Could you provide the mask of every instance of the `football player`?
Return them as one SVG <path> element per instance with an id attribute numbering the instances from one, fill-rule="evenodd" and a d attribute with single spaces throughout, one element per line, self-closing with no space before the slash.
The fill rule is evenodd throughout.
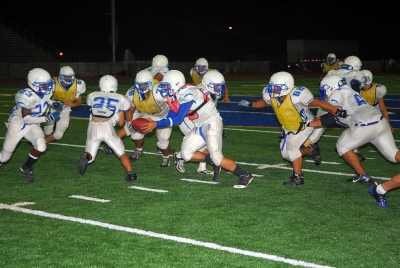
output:
<path id="1" fill-rule="evenodd" d="M 223 75 L 217 70 L 213 69 L 205 73 L 202 80 L 196 87 L 200 90 L 216 105 L 218 100 L 223 96 L 226 88 L 226 83 Z M 183 121 L 179 126 L 181 131 L 185 136 L 192 130 L 196 127 L 194 123 L 186 116 Z M 180 151 L 174 154 L 174 160 L 176 168 L 179 172 L 184 173 L 185 171 L 184 165 L 184 161 L 181 157 Z M 197 174 L 214 174 L 214 172 L 210 170 L 206 169 L 206 162 L 201 162 L 197 170 Z M 206 146 L 199 151 L 205 152 Z"/>
<path id="2" fill-rule="evenodd" d="M 212 70 L 214 69 L 209 68 L 209 66 L 208 61 L 204 58 L 200 58 L 196 60 L 195 67 L 194 67 L 190 69 L 190 74 L 192 81 L 195 86 L 201 84 L 203 77 L 208 71 Z M 224 95 L 222 97 L 224 98 L 220 101 L 229 103 L 230 101 L 228 92 L 228 88 L 226 87 Z"/>
<path id="3" fill-rule="evenodd" d="M 239 183 L 233 187 L 238 188 L 245 188 L 252 182 L 253 178 L 251 173 L 242 169 L 232 159 L 225 157 L 222 153 L 222 134 L 223 126 L 222 119 L 214 104 L 209 97 L 196 87 L 185 83 L 185 78 L 182 72 L 176 70 L 172 70 L 166 73 L 162 81 L 158 86 L 158 90 L 162 91 L 168 98 L 168 103 L 170 107 L 170 111 L 166 117 L 160 120 L 154 121 L 151 118 L 144 131 L 149 132 L 156 128 L 171 127 L 175 125 L 180 125 L 186 116 L 191 120 L 196 127 L 186 134 L 181 145 L 181 156 L 184 161 L 205 162 L 212 164 L 214 169 L 213 180 L 217 180 L 220 175 L 221 168 L 228 170 L 239 177 Z M 198 151 L 206 145 L 208 152 Z"/>
<path id="4" fill-rule="evenodd" d="M 341 77 L 345 80 L 348 85 L 354 90 L 358 92 L 364 87 L 365 83 L 365 77 L 363 72 L 361 71 L 362 67 L 362 62 L 358 57 L 354 56 L 350 56 L 345 59 L 339 70 L 330 70 L 326 76 L 333 75 L 337 75 Z M 322 135 L 326 130 L 325 126 L 320 128 L 316 128 L 310 137 L 306 141 L 303 146 L 307 147 L 311 146 L 319 147 L 318 142 Z M 317 111 L 317 118 L 327 112 L 319 108 Z M 359 153 L 358 149 L 355 149 L 356 153 L 362 162 L 366 159 Z"/>
<path id="5" fill-rule="evenodd" d="M 389 161 L 397 164 L 400 160 L 400 154 L 399 150 L 396 146 L 390 126 L 387 120 L 379 110 L 371 105 L 357 92 L 351 89 L 344 81 L 342 77 L 335 75 L 327 76 L 321 81 L 320 92 L 320 98 L 328 102 L 337 107 L 339 107 L 348 111 L 348 117 L 343 119 L 339 119 L 343 124 L 349 126 L 339 137 L 336 146 L 338 154 L 351 166 L 356 173 L 353 177 L 345 180 L 349 182 L 362 183 L 372 183 L 372 178 L 363 167 L 359 158 L 354 151 L 354 149 L 371 142 L 383 156 Z"/>
<path id="6" fill-rule="evenodd" d="M 322 63 L 321 62 L 322 74 L 320 80 L 321 81 L 324 76 L 331 70 L 337 70 L 340 68 L 339 63 L 339 62 L 337 59 L 335 54 L 333 53 L 329 53 L 326 58 L 326 61 Z"/>
<path id="7" fill-rule="evenodd" d="M 201 84 L 204 76 L 206 73 L 214 69 L 209 68 L 209 64 L 207 60 L 204 58 L 200 58 L 196 60 L 195 67 L 194 67 L 190 69 L 190 74 L 193 84 L 196 86 Z M 203 163 L 200 163 L 198 168 L 197 171 L 198 174 L 213 174 L 213 171 L 208 170 L 206 167 L 206 163 L 202 162 Z M 222 96 L 218 97 L 223 102 L 229 103 L 230 101 L 227 87 L 225 84 L 225 91 Z M 223 138 L 227 137 L 225 130 L 222 131 Z M 215 99 L 215 104 L 217 104 L 218 98 L 216 101 Z"/>
<path id="8" fill-rule="evenodd" d="M 130 157 L 131 162 L 137 161 L 143 154 L 143 150 L 144 140 L 146 133 L 141 133 L 132 128 L 130 122 L 137 118 L 146 118 L 150 117 L 154 120 L 158 120 L 165 117 L 169 111 L 166 95 L 157 89 L 158 83 L 154 84 L 153 76 L 149 70 L 145 69 L 137 73 L 134 84 L 131 88 L 128 89 L 125 96 L 132 100 L 133 105 L 126 114 L 127 124 L 116 133 L 121 138 L 129 135 L 135 143 L 136 148 Z M 165 127 L 167 128 L 157 129 L 156 133 L 157 141 L 157 148 L 160 148 L 162 155 L 161 167 L 168 167 L 170 163 L 169 155 L 170 151 L 170 142 L 169 140 L 172 133 L 172 127 Z"/>
<path id="9" fill-rule="evenodd" d="M 41 153 L 46 150 L 46 143 L 44 133 L 39 123 L 43 123 L 57 120 L 61 114 L 57 111 L 46 115 L 49 105 L 54 105 L 54 107 L 59 107 L 62 105 L 60 102 L 52 101 L 51 98 L 54 92 L 54 80 L 46 70 L 39 68 L 33 68 L 27 75 L 28 87 L 22 89 L 16 93 L 15 98 L 16 106 L 11 110 L 7 125 L 7 131 L 2 151 L 0 153 L 0 166 L 10 159 L 20 140 L 24 138 L 30 142 L 33 146 L 30 150 L 28 159 L 20 168 L 25 175 L 26 180 L 30 182 L 35 182 L 35 177 L 32 170 L 33 165 L 39 157 Z"/>
<path id="10" fill-rule="evenodd" d="M 57 121 L 46 122 L 44 125 L 44 132 L 47 137 L 45 142 L 48 143 L 61 139 L 69 126 L 70 120 L 71 107 L 81 106 L 82 100 L 81 96 L 86 90 L 86 85 L 84 81 L 80 79 L 76 78 L 75 72 L 71 67 L 67 66 L 63 66 L 60 70 L 58 77 L 53 77 L 55 81 L 55 90 L 52 99 L 58 101 L 62 103 L 61 107 L 56 107 L 50 108 L 50 112 L 54 112 L 56 110 L 60 112 L 60 117 Z M 54 125 L 57 128 L 53 134 Z"/>
<path id="11" fill-rule="evenodd" d="M 87 103 L 91 108 L 91 112 L 87 135 L 85 150 L 80 156 L 78 164 L 78 170 L 80 174 L 84 174 L 88 164 L 94 162 L 101 142 L 105 142 L 119 158 L 127 173 L 125 180 L 128 181 L 133 181 L 137 179 L 137 174 L 132 170 L 132 165 L 129 158 L 126 154 L 124 145 L 121 139 L 116 134 L 114 126 L 117 124 L 123 127 L 125 120 L 125 112 L 131 108 L 132 102 L 124 95 L 117 93 L 118 85 L 117 79 L 114 76 L 106 75 L 100 78 L 99 85 L 100 91 L 90 93 L 87 97 Z"/>
<path id="12" fill-rule="evenodd" d="M 240 100 L 239 105 L 247 107 L 262 108 L 268 106 L 272 106 L 277 117 L 282 127 L 283 138 L 281 139 L 280 146 L 281 154 L 284 159 L 292 163 L 293 170 L 293 174 L 290 178 L 290 181 L 284 182 L 283 185 L 288 186 L 296 186 L 304 184 L 304 176 L 302 172 L 302 157 L 311 154 L 312 148 L 308 147 L 301 147 L 309 136 L 310 136 L 314 129 L 308 125 L 315 118 L 313 113 L 309 110 L 309 106 L 318 106 L 329 112 L 321 117 L 322 126 L 329 126 L 335 122 L 334 116 L 346 116 L 346 112 L 322 100 L 315 98 L 308 88 L 300 86 L 294 86 L 294 80 L 292 75 L 287 72 L 277 72 L 271 76 L 269 83 L 263 90 L 263 99 L 252 102 L 245 100 Z"/>
<path id="13" fill-rule="evenodd" d="M 387 109 L 384 100 L 384 98 L 385 94 L 386 96 L 387 90 L 386 86 L 378 83 L 373 83 L 373 74 L 368 70 L 362 70 L 365 76 L 365 84 L 361 91 L 360 90 L 360 95 L 371 105 L 378 108 L 389 123 L 390 125 L 390 121 Z M 394 133 L 394 129 L 391 125 L 391 129 L 392 133 Z"/>

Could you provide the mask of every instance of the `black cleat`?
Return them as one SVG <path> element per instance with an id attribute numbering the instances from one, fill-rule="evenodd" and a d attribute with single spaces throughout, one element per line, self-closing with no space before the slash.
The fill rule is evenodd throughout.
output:
<path id="1" fill-rule="evenodd" d="M 125 179 L 125 181 L 133 181 L 137 180 L 137 174 L 133 171 L 128 173 L 127 174 L 127 175 Z"/>
<path id="2" fill-rule="evenodd" d="M 370 175 L 368 173 L 364 175 L 362 175 L 356 174 L 351 177 L 347 179 L 346 178 L 346 182 L 363 183 L 373 183 L 373 181 Z"/>
<path id="3" fill-rule="evenodd" d="M 222 133 L 222 137 L 223 139 L 227 138 L 227 135 L 224 129 Z"/>
<path id="4" fill-rule="evenodd" d="M 211 178 L 215 181 L 219 178 L 221 171 L 221 167 L 219 166 L 214 165 L 216 164 L 211 163 L 211 165 L 213 168 L 213 178 Z"/>
<path id="5" fill-rule="evenodd" d="M 384 195 L 377 193 L 376 189 L 378 185 L 377 183 L 374 183 L 375 185 L 371 187 L 370 187 L 369 191 L 370 195 L 374 197 L 376 201 L 377 206 L 380 207 L 387 208 L 388 206 L 386 200 L 386 198 L 384 194 L 382 194 Z"/>
<path id="6" fill-rule="evenodd" d="M 243 175 L 239 176 L 239 180 L 238 184 L 233 186 L 234 188 L 238 188 L 240 189 L 245 188 L 253 181 L 253 177 L 251 173 L 249 171 L 245 171 L 247 172 Z"/>
<path id="7" fill-rule="evenodd" d="M 24 165 L 20 168 L 20 169 L 23 174 L 24 172 L 27 181 L 32 182 L 32 184 L 35 180 L 35 179 L 34 175 L 32 171 L 32 167 L 28 167 Z"/>
<path id="8" fill-rule="evenodd" d="M 313 159 L 314 162 L 317 166 L 321 164 L 322 160 L 320 153 L 320 147 L 318 143 L 313 143 L 315 144 L 311 144 L 310 146 L 312 150 L 311 155 L 310 155 Z"/>
<path id="9" fill-rule="evenodd" d="M 113 155 L 114 153 L 112 149 L 106 144 L 104 144 L 102 148 L 102 151 L 107 155 Z"/>
<path id="10" fill-rule="evenodd" d="M 139 157 L 143 155 L 143 151 L 135 150 L 130 157 L 130 161 L 133 162 L 135 162 Z"/>
<path id="11" fill-rule="evenodd" d="M 283 185 L 286 186 L 294 186 L 303 185 L 304 183 L 304 175 L 302 174 L 298 174 L 294 173 L 290 178 L 290 181 L 284 182 Z"/>
<path id="12" fill-rule="evenodd" d="M 88 153 L 85 152 L 81 154 L 78 164 L 78 170 L 80 174 L 84 174 L 86 170 L 86 168 L 88 164 L 88 158 L 87 160 Z"/>
<path id="13" fill-rule="evenodd" d="M 167 158 L 162 157 L 162 161 L 161 162 L 160 167 L 166 167 L 170 166 L 170 161 L 169 157 Z"/>

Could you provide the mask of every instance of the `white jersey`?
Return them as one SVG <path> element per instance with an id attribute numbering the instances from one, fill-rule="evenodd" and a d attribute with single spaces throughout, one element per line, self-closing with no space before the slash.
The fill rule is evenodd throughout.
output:
<path id="1" fill-rule="evenodd" d="M 47 110 L 49 105 L 49 101 L 51 98 L 53 93 L 47 95 L 39 94 L 39 95 L 34 91 L 30 88 L 26 88 L 19 90 L 15 96 L 15 100 L 16 106 L 11 110 L 9 118 L 9 122 L 13 121 L 14 122 L 20 122 L 21 124 L 25 124 L 23 119 L 22 112 L 22 108 L 26 109 L 31 110 L 31 117 L 41 117 Z"/>
<path id="2" fill-rule="evenodd" d="M 328 99 L 328 102 L 335 106 L 338 106 L 347 111 L 348 118 L 338 118 L 337 120 L 344 123 L 350 127 L 367 124 L 379 120 L 382 114 L 379 110 L 367 103 L 367 102 L 360 94 L 353 90 L 347 85 L 345 85 L 338 90 L 334 90 L 330 95 Z"/>
<path id="3" fill-rule="evenodd" d="M 390 125 L 379 110 L 372 106 L 359 94 L 346 85 L 338 90 L 334 90 L 329 97 L 328 102 L 335 106 L 339 106 L 346 110 L 348 117 L 346 118 L 340 118 L 340 122 L 345 122 L 349 127 L 340 135 L 336 145 L 339 156 L 340 156 L 349 151 L 357 148 L 371 142 L 384 157 L 391 162 L 396 163 L 396 155 L 399 150 L 396 146 L 391 130 Z"/>
<path id="4" fill-rule="evenodd" d="M 213 101 L 209 100 L 209 98 L 203 94 L 201 90 L 194 86 L 188 84 L 180 88 L 176 93 L 176 97 L 179 104 L 187 103 L 193 100 L 194 102 L 189 110 L 192 111 L 199 107 L 204 101 L 208 102 L 202 106 L 199 110 L 197 110 L 195 114 L 187 117 L 197 126 L 207 124 L 216 118 L 221 118 L 219 113 L 216 108 L 216 106 Z"/>
<path id="5" fill-rule="evenodd" d="M 342 69 L 338 69 L 340 70 L 332 70 L 327 73 L 327 76 L 333 75 L 337 75 L 341 77 L 341 78 L 345 80 L 347 85 L 351 86 L 352 83 L 357 82 L 360 86 L 360 90 L 365 84 L 365 76 L 363 72 L 362 71 L 348 70 Z"/>
<path id="6" fill-rule="evenodd" d="M 143 70 L 148 70 L 152 74 L 153 78 L 158 74 L 160 74 L 164 76 L 169 70 L 169 68 L 162 66 L 151 66 Z"/>
<path id="7" fill-rule="evenodd" d="M 90 119 L 93 117 L 110 118 L 111 123 L 114 125 L 119 121 L 119 112 L 124 112 L 130 109 L 133 104 L 127 97 L 121 94 L 117 93 L 103 92 L 98 91 L 90 93 L 87 97 L 87 102 L 88 106 L 91 106 L 91 112 Z"/>

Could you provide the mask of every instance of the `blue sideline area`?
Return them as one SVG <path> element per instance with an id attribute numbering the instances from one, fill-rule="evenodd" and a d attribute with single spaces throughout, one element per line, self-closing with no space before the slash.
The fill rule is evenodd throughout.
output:
<path id="1" fill-rule="evenodd" d="M 231 103 L 227 103 L 219 102 L 217 107 L 224 121 L 224 126 L 234 126 L 257 127 L 279 127 L 280 125 L 271 107 L 259 109 L 248 107 L 239 106 L 238 102 L 243 99 L 250 101 L 260 100 L 261 96 L 230 96 Z M 389 117 L 391 121 L 391 125 L 395 128 L 400 128 L 400 96 L 394 95 L 387 95 L 385 98 L 385 102 L 389 113 Z M 89 108 L 86 104 L 81 106 L 72 108 L 71 116 L 82 117 L 89 118 Z M 315 107 L 310 110 L 315 114 L 317 110 Z M 336 125 L 332 127 L 344 128 L 340 125 Z"/>

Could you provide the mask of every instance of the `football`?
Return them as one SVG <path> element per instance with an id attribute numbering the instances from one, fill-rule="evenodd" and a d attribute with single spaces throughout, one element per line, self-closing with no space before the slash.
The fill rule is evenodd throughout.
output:
<path id="1" fill-rule="evenodd" d="M 143 130 L 143 124 L 145 124 L 149 122 L 146 118 L 139 118 L 132 120 L 132 126 L 137 130 L 135 131 L 142 133 L 146 133 Z"/>

